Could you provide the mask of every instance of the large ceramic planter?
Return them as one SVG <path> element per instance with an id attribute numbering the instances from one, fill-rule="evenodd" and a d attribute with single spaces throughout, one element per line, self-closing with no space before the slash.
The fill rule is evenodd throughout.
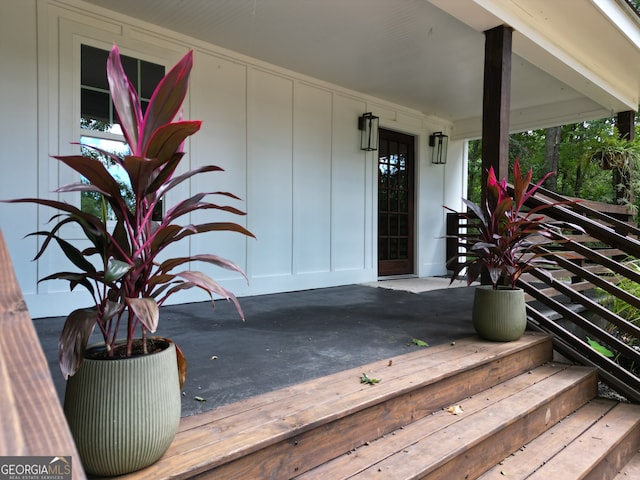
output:
<path id="1" fill-rule="evenodd" d="M 114 476 L 134 471 L 146 467 L 160 458 L 168 448 L 177 431 L 181 410 L 181 399 L 176 360 L 176 351 L 174 343 L 167 343 L 167 348 L 159 352 L 125 359 L 101 360 L 85 358 L 78 372 L 67 381 L 64 408 L 70 428 L 78 448 L 83 465 L 87 473 L 102 476 Z"/>
<path id="2" fill-rule="evenodd" d="M 474 327 L 479 336 L 489 341 L 511 341 L 519 339 L 525 331 L 527 324 L 524 291 L 521 289 L 501 288 L 495 291 L 491 285 L 476 286 L 474 297 L 472 317 Z"/>

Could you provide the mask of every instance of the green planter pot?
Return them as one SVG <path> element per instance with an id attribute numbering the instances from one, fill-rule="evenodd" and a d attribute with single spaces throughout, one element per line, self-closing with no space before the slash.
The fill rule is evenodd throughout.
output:
<path id="1" fill-rule="evenodd" d="M 108 476 L 119 475 L 144 468 L 159 459 L 169 447 L 177 431 L 181 412 L 181 399 L 176 358 L 176 349 L 173 343 L 166 342 L 167 348 L 159 352 L 125 359 L 105 360 L 85 358 L 78 372 L 68 380 L 65 393 L 64 410 L 86 472 L 93 475 Z"/>
<path id="2" fill-rule="evenodd" d="M 474 297 L 472 317 L 474 327 L 479 336 L 489 341 L 511 341 L 519 339 L 525 332 L 527 323 L 524 293 L 522 289 L 501 288 L 495 291 L 490 285 L 476 286 Z"/>

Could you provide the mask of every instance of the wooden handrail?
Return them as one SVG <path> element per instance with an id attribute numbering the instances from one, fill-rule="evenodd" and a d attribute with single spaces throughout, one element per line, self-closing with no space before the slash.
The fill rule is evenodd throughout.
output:
<path id="1" fill-rule="evenodd" d="M 81 480 L 86 478 L 80 459 L 58 398 L 47 362 L 18 284 L 3 236 L 0 230 L 0 333 L 0 403 L 1 407 L 0 420 L 0 456 L 72 456 L 72 478 Z"/>

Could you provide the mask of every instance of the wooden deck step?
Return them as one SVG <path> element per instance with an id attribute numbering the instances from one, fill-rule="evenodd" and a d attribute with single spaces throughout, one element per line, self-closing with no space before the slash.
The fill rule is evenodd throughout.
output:
<path id="1" fill-rule="evenodd" d="M 552 359 L 552 342 L 549 336 L 528 332 L 519 341 L 504 343 L 483 342 L 476 337 L 428 348 L 342 372 L 255 397 L 182 420 L 180 430 L 168 452 L 155 464 L 141 471 L 120 478 L 170 478 L 261 479 L 281 479 L 292 478 L 374 440 L 421 419 L 429 418 L 444 407 L 525 373 Z M 374 385 L 364 385 L 359 381 L 363 373 L 381 381 Z M 549 385 L 554 384 L 554 374 L 548 379 Z M 493 414 L 501 414 L 499 407 Z"/>
<path id="2" fill-rule="evenodd" d="M 594 397 L 597 386 L 595 371 L 588 368 L 546 365 L 460 402 L 461 412 L 454 416 L 448 409 L 437 412 L 323 465 L 298 477 L 298 480 L 388 478 L 396 480 L 424 478 L 433 479 L 473 479 L 513 451 L 532 440 L 550 427 Z"/>
<path id="3" fill-rule="evenodd" d="M 629 462 L 620 469 L 619 473 L 615 476 L 613 480 L 627 480 L 640 479 L 640 452 L 636 452 L 636 453 Z"/>
<path id="4" fill-rule="evenodd" d="M 613 479 L 617 474 L 637 452 L 640 445 L 640 405 L 621 404 L 610 400 L 596 399 L 583 407 L 549 430 L 511 455 L 480 478 L 482 480 L 505 479 L 517 479 L 540 480 L 558 477 L 561 471 L 563 480 L 584 479 Z"/>

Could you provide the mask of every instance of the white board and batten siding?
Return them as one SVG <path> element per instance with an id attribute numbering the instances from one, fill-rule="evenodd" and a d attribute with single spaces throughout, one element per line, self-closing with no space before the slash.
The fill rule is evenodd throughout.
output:
<path id="1" fill-rule="evenodd" d="M 191 48 L 195 52 L 190 90 L 184 106 L 184 117 L 203 120 L 202 130 L 189 141 L 183 170 L 213 163 L 226 171 L 198 176 L 166 199 L 169 204 L 198 191 L 230 191 L 243 199 L 230 204 L 248 212 L 246 218 L 217 213 L 213 218 L 238 221 L 256 234 L 257 240 L 232 233 L 204 234 L 172 249 L 170 254 L 215 253 L 235 261 L 248 273 L 249 285 L 238 274 L 202 265 L 197 266 L 240 296 L 253 295 L 373 281 L 377 278 L 377 167 L 375 153 L 360 151 L 357 117 L 369 110 L 380 116 L 380 126 L 416 136 L 416 273 L 421 276 L 444 274 L 444 202 L 457 208 L 463 187 L 464 141 L 451 141 L 447 166 L 431 165 L 428 133 L 449 128 L 447 123 L 423 113 L 299 74 L 127 17 L 74 0 L 57 1 L 11 0 L 3 3 L 0 18 L 0 49 L 3 85 L 0 94 L 4 112 L 0 119 L 3 151 L 0 199 L 28 196 L 55 197 L 55 187 L 75 180 L 69 171 L 60 168 L 48 155 L 73 153 L 75 148 L 70 142 L 79 140 L 79 53 L 82 42 L 107 50 L 115 42 L 125 54 L 170 66 Z M 32 317 L 57 316 L 89 304 L 89 296 L 80 290 L 71 294 L 65 281 L 36 283 L 46 273 L 72 268 L 55 248 L 37 262 L 32 262 L 38 243 L 33 237 L 23 238 L 27 233 L 44 228 L 52 212 L 29 205 L 0 204 L 0 222 Z M 195 289 L 175 297 L 174 302 L 207 300 L 206 296 Z M 78 232 L 67 231 L 67 238 L 79 237 Z M 202 221 L 204 213 L 199 213 L 191 221 Z M 65 200 L 79 203 L 79 198 L 68 196 Z"/>

